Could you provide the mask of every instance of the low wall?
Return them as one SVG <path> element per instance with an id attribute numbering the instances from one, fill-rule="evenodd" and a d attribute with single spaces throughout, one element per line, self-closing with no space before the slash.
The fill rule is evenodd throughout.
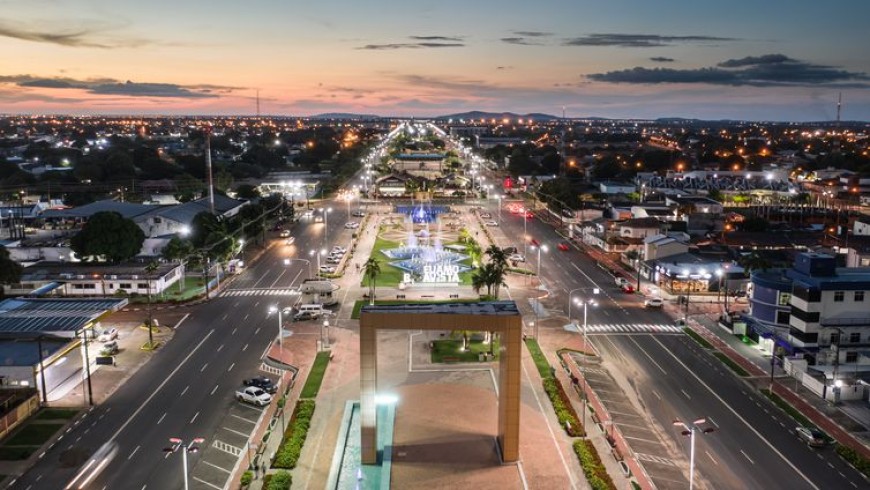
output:
<path id="1" fill-rule="evenodd" d="M 25 396 L 26 397 L 0 419 L 0 439 L 4 438 L 15 428 L 28 418 L 39 409 L 40 405 L 38 392 L 34 391 L 29 397 Z"/>

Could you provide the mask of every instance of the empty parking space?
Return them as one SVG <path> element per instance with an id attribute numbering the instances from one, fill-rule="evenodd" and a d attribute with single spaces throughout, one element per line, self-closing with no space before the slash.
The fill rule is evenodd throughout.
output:
<path id="1" fill-rule="evenodd" d="M 262 408 L 251 406 L 237 402 L 233 402 L 218 426 L 218 428 L 212 438 L 204 444 L 198 461 L 192 469 L 191 473 L 190 488 L 196 490 L 223 489 L 235 466 L 244 453 L 249 451 L 248 442 L 263 411 Z"/>

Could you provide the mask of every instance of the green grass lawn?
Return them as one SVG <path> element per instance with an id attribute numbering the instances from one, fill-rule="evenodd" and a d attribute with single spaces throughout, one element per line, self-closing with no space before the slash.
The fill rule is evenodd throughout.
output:
<path id="1" fill-rule="evenodd" d="M 75 409 L 65 409 L 47 408 L 40 411 L 34 418 L 37 420 L 69 420 L 79 413 L 79 410 Z"/>
<path id="2" fill-rule="evenodd" d="M 310 372 L 300 394 L 300 398 L 315 398 L 319 391 L 326 370 L 330 360 L 329 357 L 331 353 L 325 351 L 317 353 L 317 354 Z"/>
<path id="3" fill-rule="evenodd" d="M 551 367 L 535 339 L 531 338 L 527 338 L 525 342 L 542 379 L 546 379 L 552 377 Z"/>
<path id="4" fill-rule="evenodd" d="M 51 423 L 42 424 L 30 423 L 16 433 L 9 439 L 5 442 L 4 446 L 40 446 L 55 434 L 59 430 L 65 425 L 63 424 L 49 424 Z"/>
<path id="5" fill-rule="evenodd" d="M 462 339 L 433 340 L 433 347 L 431 353 L 431 360 L 433 363 L 456 362 L 479 362 L 479 354 L 490 352 L 490 346 L 495 354 L 494 359 L 498 359 L 499 345 L 499 340 L 495 338 L 494 345 L 486 344 L 481 340 L 469 340 L 468 347 L 465 351 L 461 351 L 462 343 Z"/>
<path id="6" fill-rule="evenodd" d="M 377 237 L 371 252 L 371 257 L 377 261 L 380 267 L 380 272 L 375 281 L 377 287 L 396 287 L 403 279 L 405 271 L 389 264 L 389 258 L 381 252 L 382 250 L 400 247 L 400 244 L 396 242 Z M 460 285 L 467 286 L 471 285 L 471 272 L 464 272 L 459 274 L 460 281 Z M 458 263 L 471 267 L 470 259 L 465 259 Z M 367 288 L 369 282 L 363 278 L 360 285 Z M 452 242 L 444 245 L 459 244 L 459 242 Z"/>

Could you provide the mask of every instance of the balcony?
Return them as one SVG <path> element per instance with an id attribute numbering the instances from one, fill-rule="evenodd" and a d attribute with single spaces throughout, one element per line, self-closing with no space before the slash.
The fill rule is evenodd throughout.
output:
<path id="1" fill-rule="evenodd" d="M 870 317 L 859 317 L 855 318 L 831 318 L 821 319 L 820 323 L 822 327 L 842 327 L 847 326 L 856 327 L 854 326 L 863 327 L 870 327 Z"/>

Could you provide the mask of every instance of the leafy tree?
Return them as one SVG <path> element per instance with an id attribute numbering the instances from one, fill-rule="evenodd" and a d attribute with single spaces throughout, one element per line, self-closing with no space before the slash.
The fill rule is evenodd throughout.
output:
<path id="1" fill-rule="evenodd" d="M 22 265 L 11 259 L 8 251 L 4 246 L 0 245 L 0 297 L 5 296 L 5 292 L 4 285 L 19 283 L 23 269 Z"/>
<path id="2" fill-rule="evenodd" d="M 498 300 L 500 288 L 504 283 L 504 279 L 506 275 L 508 267 L 507 255 L 503 249 L 498 247 L 495 245 L 491 245 L 485 252 L 489 257 L 490 261 L 487 265 L 492 267 L 491 275 L 489 276 L 492 284 L 492 291 L 494 298 Z"/>
<path id="3" fill-rule="evenodd" d="M 260 193 L 256 186 L 248 184 L 241 184 L 236 189 L 236 193 L 239 199 L 254 199 L 260 197 Z"/>
<path id="4" fill-rule="evenodd" d="M 128 260 L 138 254 L 145 239 L 144 232 L 133 221 L 123 217 L 119 213 L 106 211 L 94 214 L 83 227 L 81 231 L 71 239 L 70 246 L 77 255 L 84 260 L 88 260 L 98 257 L 104 257 L 112 263 Z"/>
<path id="5" fill-rule="evenodd" d="M 381 271 L 379 262 L 374 258 L 370 257 L 363 265 L 363 276 L 368 281 L 369 289 L 370 304 L 374 305 L 376 288 L 376 279 Z"/>
<path id="6" fill-rule="evenodd" d="M 193 252 L 193 247 L 188 240 L 184 240 L 176 236 L 172 238 L 162 250 L 162 255 L 166 260 L 178 262 L 182 269 L 181 278 L 179 282 L 179 291 L 183 291 L 185 284 L 185 268 L 190 256 Z"/>
<path id="7" fill-rule="evenodd" d="M 771 267 L 771 263 L 767 259 L 756 252 L 754 252 L 741 256 L 738 260 L 739 265 L 745 270 L 747 277 L 753 270 L 759 270 L 766 271 Z"/>

